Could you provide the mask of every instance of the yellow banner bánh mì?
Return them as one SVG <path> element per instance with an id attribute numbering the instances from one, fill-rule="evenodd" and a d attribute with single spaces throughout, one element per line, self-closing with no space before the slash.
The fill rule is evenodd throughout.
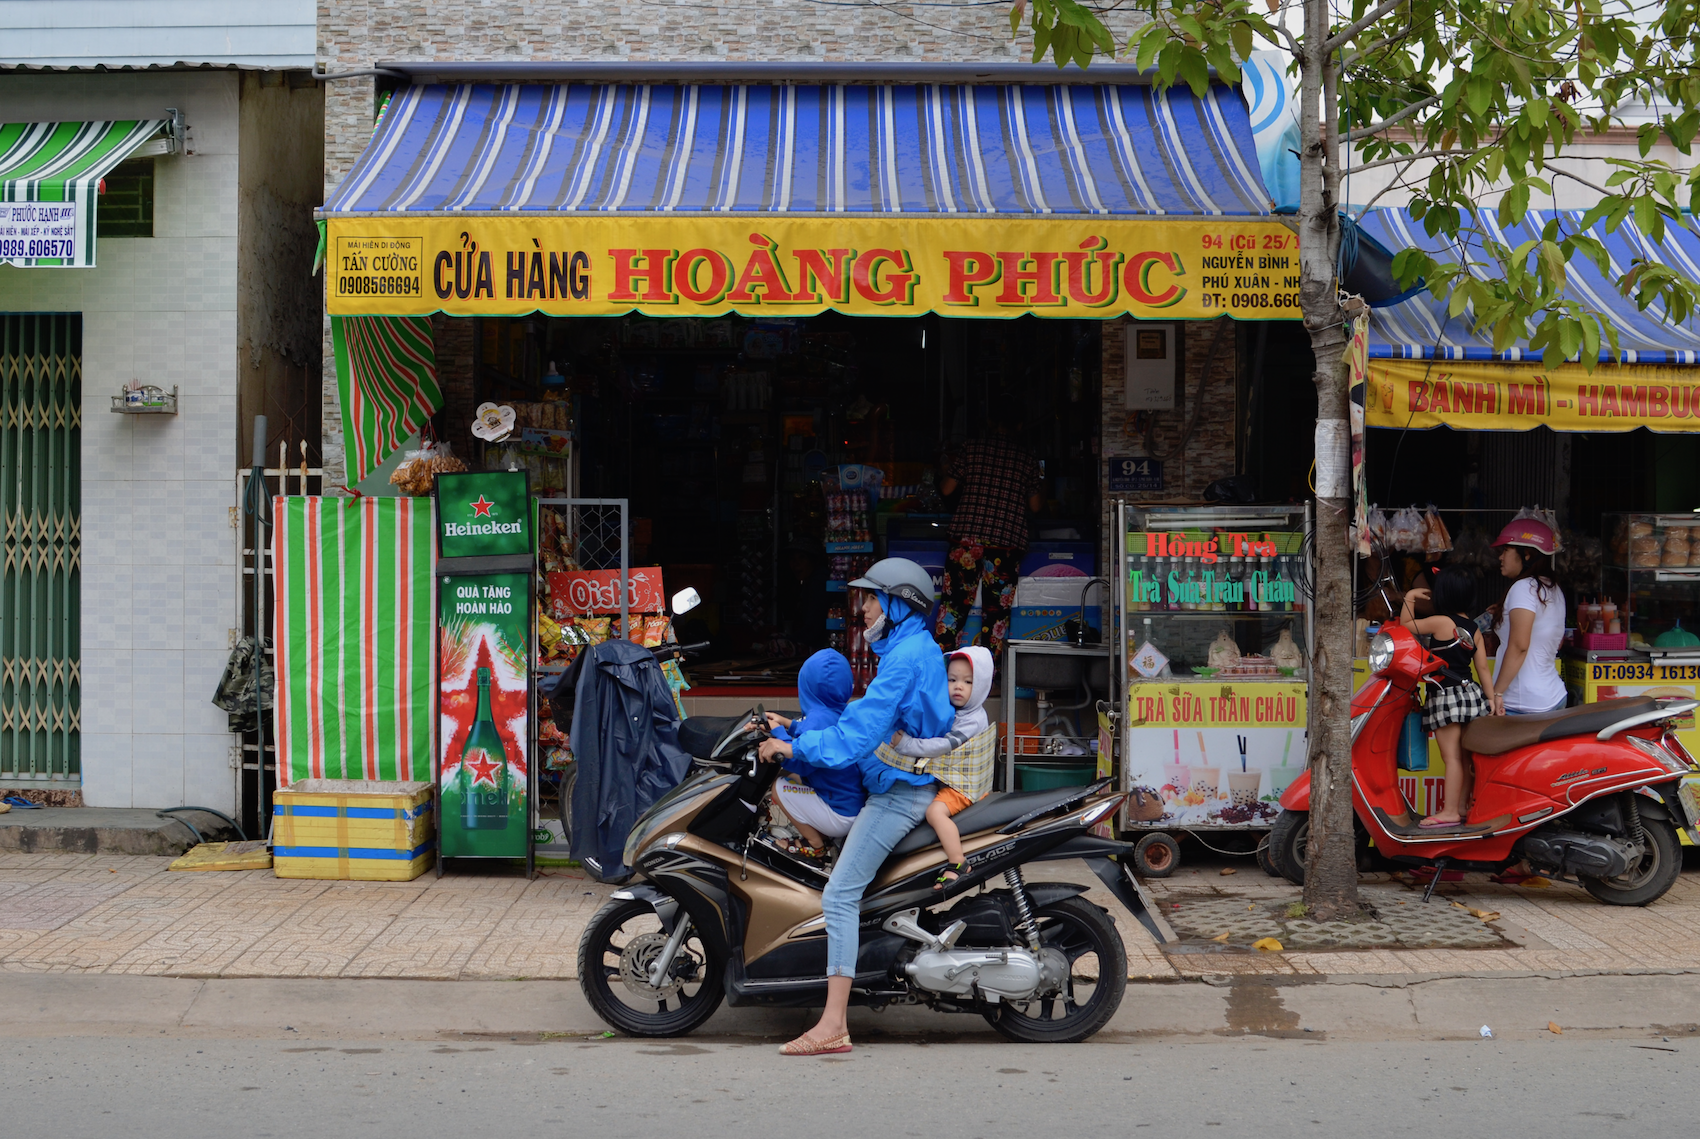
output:
<path id="1" fill-rule="evenodd" d="M 1700 369 L 1643 364 L 1621 365 L 1601 364 L 1591 373 L 1578 363 L 1549 370 L 1534 362 L 1371 360 L 1366 395 L 1368 426 L 1422 429 L 1443 426 L 1459 429 L 1521 431 L 1544 425 L 1558 431 L 1629 431 L 1643 426 L 1658 432 L 1700 432 Z"/>
<path id="2" fill-rule="evenodd" d="M 398 215 L 327 220 L 327 305 L 331 315 L 507 315 L 608 316 L 634 311 L 661 316 L 806 316 L 829 310 L 866 315 L 898 315 L 1112 317 L 1299 319 L 1297 236 L 1279 222 L 1258 220 L 956 218 L 556 216 L 509 218 Z"/>

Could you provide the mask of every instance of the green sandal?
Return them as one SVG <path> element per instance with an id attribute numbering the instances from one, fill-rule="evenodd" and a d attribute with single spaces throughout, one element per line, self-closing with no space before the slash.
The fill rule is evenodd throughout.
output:
<path id="1" fill-rule="evenodd" d="M 947 865 L 937 878 L 933 887 L 933 891 L 943 891 L 951 883 L 957 881 L 964 875 L 968 874 L 968 863 L 964 860 L 953 865 Z"/>

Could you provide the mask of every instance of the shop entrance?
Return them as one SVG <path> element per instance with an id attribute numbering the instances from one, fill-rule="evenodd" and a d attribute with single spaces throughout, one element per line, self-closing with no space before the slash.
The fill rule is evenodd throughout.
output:
<path id="1" fill-rule="evenodd" d="M 1003 321 L 855 317 L 830 312 L 807 318 L 479 318 L 473 336 L 476 384 L 462 399 L 510 404 L 519 412 L 518 428 L 546 427 L 568 408 L 574 437 L 571 463 L 539 457 L 536 450 L 477 445 L 476 465 L 529 462 L 535 486 L 630 501 L 630 564 L 662 566 L 668 588 L 695 586 L 705 600 L 680 637 L 714 644 L 697 671 L 699 684 L 789 687 L 800 659 L 815 648 L 843 646 L 846 593 L 836 583 L 909 541 L 943 542 L 953 504 L 938 493 L 937 466 L 953 445 L 1001 431 L 1033 453 L 1043 467 L 1043 502 L 1033 537 L 1097 545 L 1100 321 L 1025 318 Z M 859 468 L 880 485 L 867 520 L 869 550 L 829 554 L 833 491 L 840 468 Z M 449 384 L 448 423 L 470 420 Z"/>

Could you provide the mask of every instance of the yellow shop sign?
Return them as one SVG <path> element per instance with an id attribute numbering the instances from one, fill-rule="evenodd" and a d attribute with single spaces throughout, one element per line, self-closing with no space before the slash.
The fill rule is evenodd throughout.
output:
<path id="1" fill-rule="evenodd" d="M 327 227 L 327 304 L 332 315 L 518 315 L 538 311 L 558 316 L 604 316 L 636 311 L 652 315 L 810 315 L 829 310 L 867 315 L 1050 316 L 1278 319 L 1299 319 L 1297 237 L 1280 223 L 1256 220 L 1163 220 L 846 217 L 547 217 L 538 218 L 434 217 L 330 218 Z"/>
<path id="2" fill-rule="evenodd" d="M 1548 370 L 1533 362 L 1370 360 L 1366 398 L 1368 426 L 1423 429 L 1444 426 L 1460 429 L 1520 431 L 1543 425 L 1559 431 L 1627 431 L 1642 427 L 1661 432 L 1700 432 L 1700 376 L 1695 368 L 1637 364 L 1623 365 L 1600 364 L 1591 374 L 1579 363 Z"/>

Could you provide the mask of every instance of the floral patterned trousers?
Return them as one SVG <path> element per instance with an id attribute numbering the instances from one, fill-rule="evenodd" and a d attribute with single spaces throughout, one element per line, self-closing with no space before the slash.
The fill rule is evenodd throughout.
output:
<path id="1" fill-rule="evenodd" d="M 974 603 L 977 586 L 981 589 L 982 624 L 972 643 L 988 644 L 994 660 L 1000 669 L 1017 585 L 1021 549 L 985 545 L 971 537 L 957 537 L 946 559 L 941 601 L 934 637 L 946 652 L 965 647 L 963 631 Z"/>

